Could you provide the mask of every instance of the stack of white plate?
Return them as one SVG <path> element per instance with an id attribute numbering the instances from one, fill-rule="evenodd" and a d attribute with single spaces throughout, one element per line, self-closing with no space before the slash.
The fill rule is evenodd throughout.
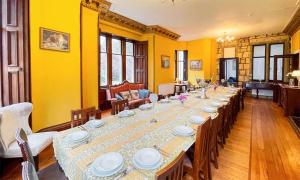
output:
<path id="1" fill-rule="evenodd" d="M 172 102 L 168 99 L 162 99 L 158 102 L 160 103 L 164 103 L 163 104 Z"/>
<path id="2" fill-rule="evenodd" d="M 133 159 L 133 163 L 135 167 L 140 169 L 151 170 L 156 169 L 160 167 L 163 161 L 162 155 L 155 149 L 151 148 L 144 148 L 139 150 L 134 154 Z"/>
<path id="3" fill-rule="evenodd" d="M 152 108 L 153 107 L 152 104 L 142 104 L 144 105 L 140 105 L 139 108 L 141 110 L 147 110 Z"/>
<path id="4" fill-rule="evenodd" d="M 122 118 L 125 117 L 133 116 L 135 114 L 134 111 L 130 110 L 126 110 L 122 111 L 118 113 L 118 117 Z"/>
<path id="5" fill-rule="evenodd" d="M 229 102 L 230 100 L 228 98 L 221 96 L 215 98 L 217 99 L 217 100 L 225 102 Z"/>
<path id="6" fill-rule="evenodd" d="M 209 106 L 205 106 L 201 108 L 204 112 L 211 113 L 216 113 L 217 112 L 217 108 L 215 107 Z"/>
<path id="7" fill-rule="evenodd" d="M 173 100 L 178 100 L 178 95 L 174 95 L 176 96 L 171 96 L 170 99 Z"/>
<path id="8" fill-rule="evenodd" d="M 88 127 L 93 129 L 101 127 L 103 124 L 104 126 L 104 121 L 100 120 L 91 120 L 86 123 L 86 124 Z"/>
<path id="9" fill-rule="evenodd" d="M 192 123 L 196 124 L 200 124 L 204 123 L 206 119 L 204 117 L 198 116 L 191 116 L 190 121 Z"/>
<path id="10" fill-rule="evenodd" d="M 117 173 L 123 168 L 124 164 L 124 160 L 121 154 L 116 152 L 109 152 L 111 153 L 107 153 L 97 158 L 91 165 L 91 170 L 94 175 L 100 177 L 104 177 L 111 176 Z"/>
<path id="11" fill-rule="evenodd" d="M 76 131 L 78 132 L 74 132 L 69 134 L 65 137 L 65 141 L 69 144 L 70 147 L 75 147 L 73 146 L 79 145 L 85 143 L 89 140 L 89 135 L 87 131 Z"/>
<path id="12" fill-rule="evenodd" d="M 194 135 L 194 132 L 192 128 L 187 126 L 182 125 L 180 126 L 176 126 L 173 130 L 174 135 L 185 136 L 190 136 Z"/>
<path id="13" fill-rule="evenodd" d="M 211 101 L 210 104 L 211 106 L 216 107 L 220 107 L 224 104 L 222 102 L 218 101 Z"/>

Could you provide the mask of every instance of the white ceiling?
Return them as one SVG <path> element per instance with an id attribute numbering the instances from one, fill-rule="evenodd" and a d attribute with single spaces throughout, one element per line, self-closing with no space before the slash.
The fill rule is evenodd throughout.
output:
<path id="1" fill-rule="evenodd" d="M 290 19 L 296 9 L 296 4 L 297 0 L 175 0 L 175 5 L 172 4 L 171 0 L 109 0 L 112 4 L 111 10 L 125 16 L 147 25 L 159 25 L 168 29 L 181 35 L 180 40 L 190 40 L 202 38 L 211 38 L 221 36 L 225 32 L 236 37 L 240 37 L 252 35 L 281 32 Z"/>

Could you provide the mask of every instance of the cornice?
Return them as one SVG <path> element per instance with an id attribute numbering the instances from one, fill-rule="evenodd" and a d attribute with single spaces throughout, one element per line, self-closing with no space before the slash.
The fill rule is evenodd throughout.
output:
<path id="1" fill-rule="evenodd" d="M 285 27 L 283 31 L 285 33 L 291 36 L 298 30 L 300 29 L 300 8 L 298 8 L 296 12 L 294 14 L 291 20 L 290 21 Z"/>
<path id="2" fill-rule="evenodd" d="M 136 21 L 119 14 L 111 11 L 109 9 L 111 5 L 111 3 L 105 0 L 82 0 L 81 4 L 85 7 L 99 12 L 99 16 L 100 20 L 103 20 L 119 25 L 135 31 L 143 33 L 154 33 L 173 40 L 177 40 L 180 36 L 180 35 L 160 26 L 156 25 L 154 25 L 148 26 Z"/>
<path id="3" fill-rule="evenodd" d="M 147 26 L 147 31 L 145 32 L 149 33 L 153 33 L 166 37 L 171 39 L 176 40 L 180 37 L 180 35 L 164 28 L 158 25 L 153 25 L 151 26 Z"/>

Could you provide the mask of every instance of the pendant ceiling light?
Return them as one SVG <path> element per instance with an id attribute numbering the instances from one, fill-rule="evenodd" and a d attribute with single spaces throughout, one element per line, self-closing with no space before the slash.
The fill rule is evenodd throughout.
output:
<path id="1" fill-rule="evenodd" d="M 234 40 L 234 37 L 229 35 L 228 36 L 226 32 L 224 32 L 224 35 L 217 38 L 217 42 L 223 43 L 224 42 L 230 42 Z"/>

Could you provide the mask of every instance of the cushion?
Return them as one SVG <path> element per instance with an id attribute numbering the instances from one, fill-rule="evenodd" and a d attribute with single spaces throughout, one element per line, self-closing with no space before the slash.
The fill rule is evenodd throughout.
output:
<path id="1" fill-rule="evenodd" d="M 31 134 L 32 132 L 31 128 L 30 127 L 28 122 L 30 114 L 31 114 L 32 110 L 32 104 L 27 102 L 23 102 L 25 103 L 20 103 L 7 106 L 0 108 L 0 114 L 5 111 L 9 111 L 7 110 L 14 112 L 14 115 L 15 113 L 17 119 L 20 123 L 21 127 L 26 133 L 27 134 Z"/>
<path id="2" fill-rule="evenodd" d="M 133 101 L 134 100 L 139 99 L 139 91 L 137 90 L 130 90 L 130 93 Z"/>
<path id="3" fill-rule="evenodd" d="M 55 132 L 42 132 L 40 133 L 34 133 L 27 136 L 28 140 L 28 143 L 31 150 L 33 156 L 36 156 L 48 146 L 52 143 L 53 136 L 57 133 Z M 22 157 L 22 154 L 19 146 L 18 145 L 17 141 L 15 141 L 9 145 L 8 149 L 4 153 L 0 153 L 0 156 L 6 158 L 11 158 Z"/>
<path id="4" fill-rule="evenodd" d="M 116 99 L 119 100 L 124 100 L 122 96 L 116 93 L 115 96 Z"/>
<path id="5" fill-rule="evenodd" d="M 124 91 L 119 93 L 125 101 L 127 98 L 129 102 L 130 100 L 131 102 L 132 97 L 131 96 L 130 91 Z"/>
<path id="6" fill-rule="evenodd" d="M 15 136 L 17 128 L 22 128 L 19 121 L 17 120 L 17 116 L 14 112 L 7 110 L 9 111 L 6 111 L 2 112 L 1 118 L 0 131 L 1 138 L 2 142 L 3 150 L 6 151 L 11 143 L 15 141 Z"/>
<path id="7" fill-rule="evenodd" d="M 146 89 L 141 89 L 137 92 L 139 92 L 139 97 L 142 99 L 148 98 L 150 93 L 150 91 Z"/>

